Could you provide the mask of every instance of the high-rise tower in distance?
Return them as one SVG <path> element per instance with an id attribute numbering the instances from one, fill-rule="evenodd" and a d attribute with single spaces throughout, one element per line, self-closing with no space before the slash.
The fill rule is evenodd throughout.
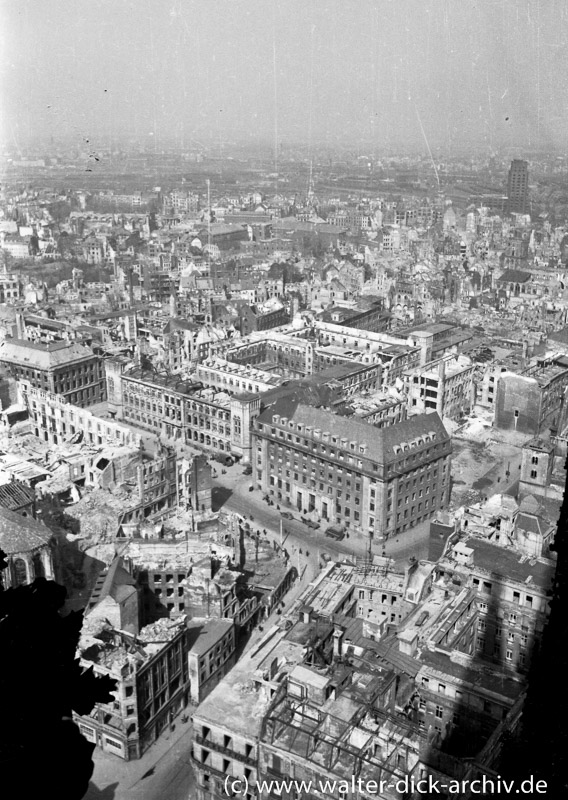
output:
<path id="1" fill-rule="evenodd" d="M 507 196 L 507 211 L 510 213 L 514 212 L 524 214 L 528 213 L 529 209 L 528 163 L 525 160 L 515 159 L 511 163 L 508 175 Z"/>

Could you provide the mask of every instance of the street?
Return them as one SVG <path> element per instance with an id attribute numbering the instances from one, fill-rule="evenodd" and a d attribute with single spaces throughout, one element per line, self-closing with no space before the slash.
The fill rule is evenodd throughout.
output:
<path id="1" fill-rule="evenodd" d="M 234 512 L 248 519 L 252 530 L 266 531 L 270 541 L 282 546 L 287 553 L 291 564 L 297 567 L 300 578 L 286 596 L 286 605 L 293 603 L 324 564 L 324 554 L 335 560 L 351 559 L 366 555 L 366 542 L 351 537 L 338 542 L 324 535 L 325 523 L 317 530 L 312 529 L 299 520 L 297 511 L 294 520 L 283 519 L 275 505 L 269 506 L 262 498 L 258 490 L 249 491 L 250 477 L 244 475 L 242 466 L 235 465 L 224 472 L 218 467 L 213 489 L 213 511 Z M 84 800 L 191 800 L 194 778 L 189 758 L 191 747 L 191 722 L 182 723 L 179 716 L 175 722 L 175 729 L 164 736 L 138 761 L 127 762 L 97 749 L 94 754 L 95 770 Z M 410 557 L 425 558 L 427 554 L 429 522 L 395 539 L 373 546 L 373 554 L 381 555 L 383 551 L 402 567 Z M 264 628 L 277 620 L 275 611 L 273 617 L 263 623 Z M 260 633 L 254 631 L 247 646 L 252 644 Z"/>
<path id="2" fill-rule="evenodd" d="M 213 482 L 213 509 L 238 513 L 249 520 L 253 530 L 266 530 L 273 541 L 280 542 L 280 526 L 282 522 L 282 544 L 287 551 L 293 564 L 297 564 L 298 557 L 304 562 L 308 551 L 307 559 L 315 573 L 318 569 L 324 553 L 334 560 L 364 558 L 368 551 L 368 541 L 351 536 L 339 541 L 325 536 L 326 521 L 315 531 L 299 520 L 299 512 L 283 506 L 278 510 L 275 505 L 268 505 L 263 499 L 259 490 L 250 491 L 251 477 L 243 474 L 242 466 L 236 464 L 222 472 L 219 468 Z M 391 540 L 374 543 L 372 547 L 372 555 L 385 554 L 401 564 L 406 563 L 411 556 L 421 559 L 428 555 L 429 521 Z M 293 511 L 294 520 L 282 519 L 281 511 Z"/>
<path id="3" fill-rule="evenodd" d="M 191 748 L 191 722 L 182 723 L 179 716 L 175 721 L 175 730 L 161 737 L 138 761 L 126 762 L 116 756 L 104 752 L 97 747 L 93 755 L 95 769 L 84 800 L 191 800 L 191 790 L 195 784 L 189 757 Z"/>

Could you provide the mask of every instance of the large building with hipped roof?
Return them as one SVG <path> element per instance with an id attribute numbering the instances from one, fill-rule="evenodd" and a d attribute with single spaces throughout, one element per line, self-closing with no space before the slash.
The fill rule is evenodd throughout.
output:
<path id="1" fill-rule="evenodd" d="M 88 348 L 76 342 L 33 342 L 23 339 L 8 339 L 0 344 L 0 365 L 16 380 L 25 380 L 35 387 L 64 397 L 69 402 L 82 408 L 99 403 L 105 399 L 106 390 L 102 360 Z"/>
<path id="2" fill-rule="evenodd" d="M 451 441 L 438 413 L 416 415 L 395 425 L 378 428 L 351 418 L 339 417 L 328 411 L 303 404 L 289 397 L 284 397 L 262 412 L 254 422 L 253 473 L 257 487 L 284 506 L 292 506 L 305 514 L 311 514 L 328 522 L 346 525 L 352 534 L 361 538 L 389 538 L 427 520 L 449 502 Z"/>

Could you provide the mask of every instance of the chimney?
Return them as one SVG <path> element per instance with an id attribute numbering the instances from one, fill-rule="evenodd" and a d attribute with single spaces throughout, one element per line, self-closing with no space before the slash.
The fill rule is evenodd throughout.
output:
<path id="1" fill-rule="evenodd" d="M 22 312 L 16 312 L 16 338 L 21 339 L 26 339 L 25 327 L 24 316 Z"/>
<path id="2" fill-rule="evenodd" d="M 344 635 L 344 631 L 339 625 L 335 625 L 335 628 L 333 634 L 333 657 L 340 657 L 342 649 L 342 643 Z"/>

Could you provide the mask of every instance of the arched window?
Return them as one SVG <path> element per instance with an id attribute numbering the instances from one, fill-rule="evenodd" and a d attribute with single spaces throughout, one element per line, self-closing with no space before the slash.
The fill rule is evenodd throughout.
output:
<path id="1" fill-rule="evenodd" d="M 24 585 L 28 583 L 27 574 L 27 570 L 25 560 L 18 558 L 13 561 L 15 580 L 16 585 Z"/>
<path id="2" fill-rule="evenodd" d="M 41 554 L 36 553 L 33 558 L 34 577 L 36 578 L 41 577 L 45 577 L 45 570 Z"/>

